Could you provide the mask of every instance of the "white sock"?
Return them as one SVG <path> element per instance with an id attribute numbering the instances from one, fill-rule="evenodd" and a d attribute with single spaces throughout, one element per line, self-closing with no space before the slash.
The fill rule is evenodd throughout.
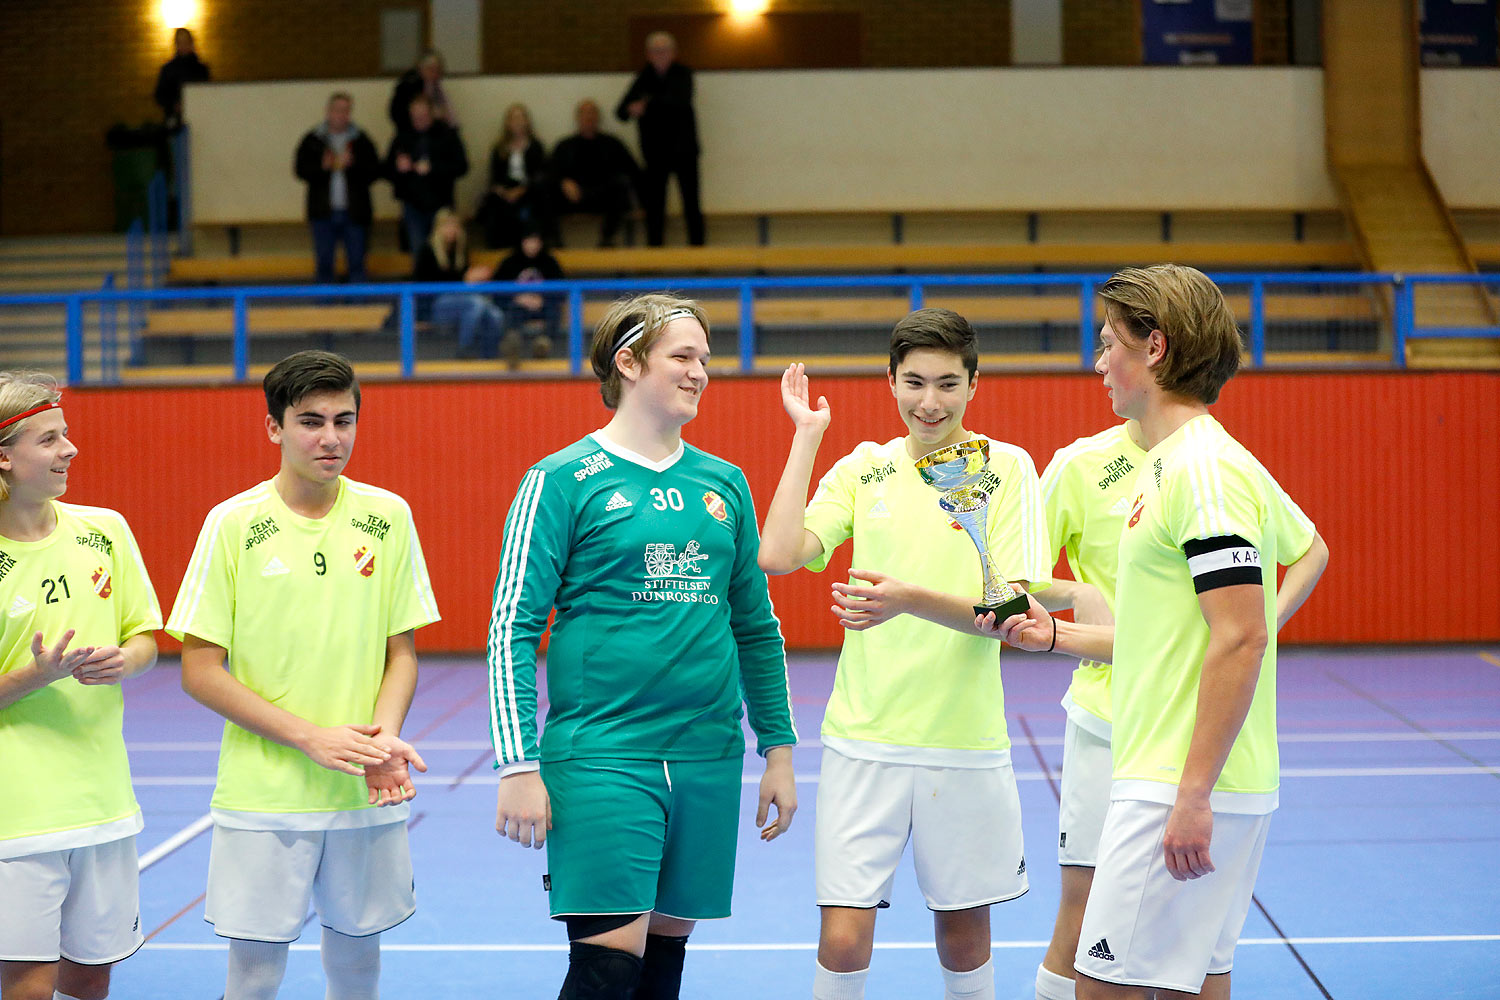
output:
<path id="1" fill-rule="evenodd" d="M 236 939 L 230 939 L 228 970 L 224 1000 L 274 1000 L 285 974 L 290 944 Z"/>
<path id="2" fill-rule="evenodd" d="M 1039 964 L 1036 981 L 1036 1000 L 1075 1000 L 1075 980 L 1054 973 Z"/>
<path id="3" fill-rule="evenodd" d="M 956 972 L 940 966 L 945 985 L 944 1000 L 995 1000 L 993 962 L 987 959 L 985 963 L 972 971 L 964 972 Z"/>
<path id="4" fill-rule="evenodd" d="M 868 968 L 853 972 L 839 973 L 828 970 L 819 963 L 815 963 L 816 967 L 813 988 L 813 1000 L 864 1000 L 865 992 L 865 983 L 869 972 Z"/>
<path id="5" fill-rule="evenodd" d="M 327 981 L 326 1000 L 378 1000 L 380 967 L 380 934 L 364 937 L 350 937 L 324 926 L 322 935 L 321 954 Z"/>

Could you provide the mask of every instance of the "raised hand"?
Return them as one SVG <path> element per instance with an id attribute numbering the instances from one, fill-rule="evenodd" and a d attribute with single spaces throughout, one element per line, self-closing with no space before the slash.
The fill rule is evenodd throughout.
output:
<path id="1" fill-rule="evenodd" d="M 410 776 L 410 767 L 425 773 L 427 769 L 425 762 L 411 745 L 398 737 L 379 735 L 374 742 L 390 755 L 384 763 L 364 766 L 364 775 L 369 793 L 368 804 L 379 806 L 395 805 L 415 798 L 416 790 Z"/>
<path id="2" fill-rule="evenodd" d="M 55 645 L 49 648 L 45 645 L 43 634 L 39 631 L 34 634 L 31 645 L 31 649 L 36 667 L 49 683 L 70 675 L 75 669 L 95 652 L 95 646 L 84 646 L 69 650 L 68 646 L 77 631 L 69 628 Z"/>
<path id="3" fill-rule="evenodd" d="M 325 768 L 353 775 L 363 775 L 362 767 L 383 764 L 392 756 L 374 738 L 382 731 L 379 725 L 343 725 L 327 727 L 315 727 L 299 744 L 298 748 L 317 764 Z"/>
<path id="4" fill-rule="evenodd" d="M 818 396 L 816 409 L 809 405 L 809 394 L 808 381 L 803 363 L 793 363 L 783 374 L 781 382 L 782 401 L 784 408 L 798 429 L 823 432 L 831 423 L 831 411 L 826 397 Z"/>

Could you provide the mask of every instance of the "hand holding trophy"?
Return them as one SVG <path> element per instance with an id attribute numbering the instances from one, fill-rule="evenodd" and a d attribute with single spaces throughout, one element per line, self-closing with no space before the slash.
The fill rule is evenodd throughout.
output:
<path id="1" fill-rule="evenodd" d="M 1028 597 L 1023 593 L 1019 593 L 993 571 L 989 556 L 986 535 L 989 494 L 980 487 L 988 465 L 989 441 L 977 438 L 944 447 L 917 460 L 916 468 L 925 483 L 940 492 L 938 505 L 965 530 L 978 551 L 983 581 L 983 601 L 973 607 L 976 617 L 993 612 L 997 623 L 1028 608 Z"/>

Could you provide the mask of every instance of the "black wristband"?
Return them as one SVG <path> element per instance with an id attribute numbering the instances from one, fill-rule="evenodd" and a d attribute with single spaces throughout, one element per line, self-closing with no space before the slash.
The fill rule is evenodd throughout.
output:
<path id="1" fill-rule="evenodd" d="M 1053 626 L 1052 633 L 1052 638 L 1047 651 L 1049 653 L 1055 650 L 1055 648 L 1057 637 L 1057 620 L 1053 616 L 1052 621 Z"/>

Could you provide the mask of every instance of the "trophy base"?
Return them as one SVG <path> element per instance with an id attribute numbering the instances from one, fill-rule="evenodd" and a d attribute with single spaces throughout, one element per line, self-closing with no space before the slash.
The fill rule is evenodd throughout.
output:
<path id="1" fill-rule="evenodd" d="M 973 606 L 976 618 L 992 612 L 995 616 L 995 621 L 998 626 L 1011 616 L 1025 612 L 1029 606 L 1029 601 L 1027 595 L 1022 593 L 1010 600 L 994 606 L 978 605 Z"/>

